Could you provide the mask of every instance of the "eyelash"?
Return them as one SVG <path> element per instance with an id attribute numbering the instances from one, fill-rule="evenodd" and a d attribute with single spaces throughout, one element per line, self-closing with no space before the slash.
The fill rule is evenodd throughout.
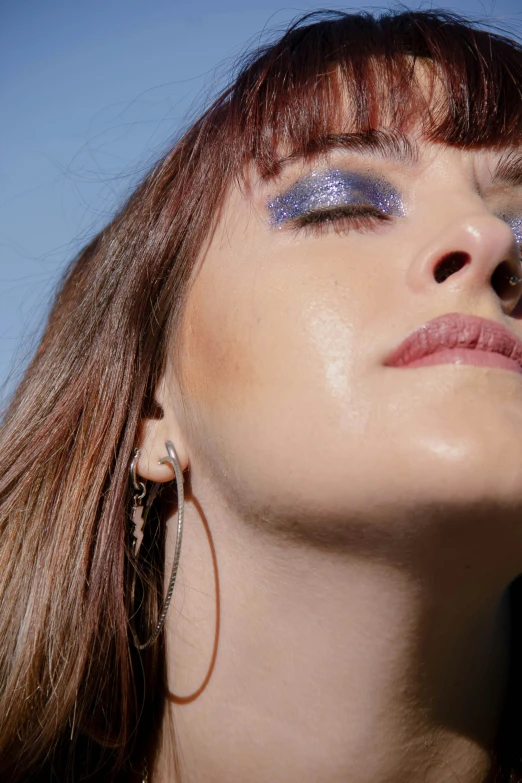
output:
<path id="1" fill-rule="evenodd" d="M 362 232 L 371 230 L 376 228 L 378 223 L 383 223 L 392 220 L 390 216 L 369 205 L 347 205 L 338 207 L 313 211 L 293 219 L 291 227 L 294 231 L 302 231 L 316 235 L 323 235 L 332 231 L 340 235 L 344 235 L 352 231 Z"/>

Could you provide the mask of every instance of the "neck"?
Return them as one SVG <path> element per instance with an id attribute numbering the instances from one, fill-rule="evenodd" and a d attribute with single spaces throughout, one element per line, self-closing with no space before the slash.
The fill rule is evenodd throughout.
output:
<path id="1" fill-rule="evenodd" d="M 488 573 L 480 554 L 471 555 L 454 546 L 425 543 L 407 558 L 361 555 L 360 548 L 322 546 L 261 534 L 228 511 L 221 516 L 213 511 L 212 537 L 197 501 L 188 499 L 180 572 L 167 626 L 167 659 L 170 696 L 151 783 L 211 781 L 215 783 L 318 783 L 369 783 L 376 780 L 392 783 L 484 783 L 506 695 L 509 635 L 507 585 Z"/>

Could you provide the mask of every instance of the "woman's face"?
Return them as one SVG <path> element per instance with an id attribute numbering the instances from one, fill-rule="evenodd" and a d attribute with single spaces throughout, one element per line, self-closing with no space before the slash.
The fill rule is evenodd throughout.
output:
<path id="1" fill-rule="evenodd" d="M 443 363 L 427 366 L 388 366 L 387 361 L 403 340 L 431 320 L 449 314 L 476 316 L 500 324 L 522 340 L 522 325 L 514 310 L 522 289 L 507 280 L 517 268 L 522 240 L 522 157 L 517 169 L 515 149 L 464 151 L 410 137 L 410 144 L 384 144 L 385 149 L 335 149 L 309 163 L 290 159 L 278 180 L 265 182 L 252 174 L 250 194 L 234 186 L 225 202 L 220 221 L 194 281 L 183 324 L 180 360 L 184 407 L 178 405 L 196 486 L 200 473 L 251 520 L 290 527 L 296 533 L 327 538 L 343 535 L 352 521 L 372 517 L 376 526 L 394 516 L 405 525 L 412 524 L 407 512 L 480 503 L 517 507 L 522 501 L 522 373 L 519 369 L 467 364 L 472 353 L 439 355 Z M 453 319 L 440 322 L 442 334 L 465 334 L 474 328 Z M 168 383 L 175 389 L 174 371 Z"/>

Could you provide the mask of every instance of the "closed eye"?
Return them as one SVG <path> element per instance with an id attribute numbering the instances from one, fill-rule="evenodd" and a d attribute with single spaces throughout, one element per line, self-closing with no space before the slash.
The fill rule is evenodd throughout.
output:
<path id="1" fill-rule="evenodd" d="M 346 205 L 320 209 L 295 217 L 289 224 L 289 228 L 295 231 L 304 231 L 318 236 L 333 231 L 338 234 L 344 235 L 352 231 L 362 232 L 374 229 L 380 224 L 391 221 L 391 216 L 370 205 Z"/>

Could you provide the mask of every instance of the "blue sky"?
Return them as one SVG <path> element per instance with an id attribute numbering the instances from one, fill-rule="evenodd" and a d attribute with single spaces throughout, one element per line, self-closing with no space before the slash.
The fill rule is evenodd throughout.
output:
<path id="1" fill-rule="evenodd" d="M 0 0 L 0 98 L 2 106 L 0 176 L 0 385 L 10 376 L 7 388 L 12 387 L 41 330 L 52 293 L 67 261 L 110 217 L 141 176 L 175 136 L 188 112 L 201 107 L 204 94 L 221 84 L 228 67 L 249 43 L 255 43 L 263 29 L 278 28 L 302 12 L 322 7 L 345 9 L 363 7 L 359 4 L 302 2 L 294 6 L 265 1 L 153 0 Z M 451 9 L 522 30 L 521 0 L 453 0 Z M 409 7 L 431 8 L 428 3 L 410 2 Z M 365 7 L 388 7 L 387 3 Z"/>

